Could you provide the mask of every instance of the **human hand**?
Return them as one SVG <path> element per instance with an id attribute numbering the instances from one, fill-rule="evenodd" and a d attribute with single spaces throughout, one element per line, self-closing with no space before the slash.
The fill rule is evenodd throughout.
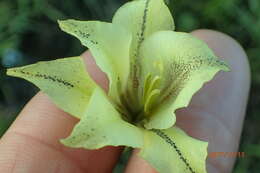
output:
<path id="1" fill-rule="evenodd" d="M 68 148 L 59 143 L 59 139 L 67 137 L 78 120 L 59 109 L 52 103 L 46 95 L 42 93 L 38 93 L 25 107 L 13 124 L 0 141 L 0 172 L 7 173 L 81 173 L 85 172 L 90 173 L 108 173 L 112 171 L 122 151 L 122 147 L 107 147 L 97 150 L 89 150 Z M 245 112 L 249 87 L 249 68 L 246 56 L 243 50 L 236 42 L 226 35 L 217 32 L 206 30 L 199 30 L 192 33 L 192 34 L 208 43 L 218 56 L 224 58 L 226 62 L 230 65 L 232 71 L 224 74 L 221 72 L 210 82 L 203 87 L 193 98 L 189 106 L 177 111 L 177 125 L 193 137 L 201 139 L 209 142 L 208 152 L 233 152 L 237 151 L 241 131 Z M 235 158 L 229 157 L 218 157 L 207 159 L 207 169 L 209 173 L 231 173 Z M 128 164 L 125 173 L 154 173 L 156 172 L 143 160 L 136 155 L 137 151 L 135 151 Z M 89 71 L 92 77 L 105 89 L 108 87 L 108 81 L 104 74 L 98 69 L 88 52 L 84 56 Z"/>

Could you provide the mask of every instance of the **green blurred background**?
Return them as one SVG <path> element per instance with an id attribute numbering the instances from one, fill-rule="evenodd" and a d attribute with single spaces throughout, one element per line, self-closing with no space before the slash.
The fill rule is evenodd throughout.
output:
<path id="1" fill-rule="evenodd" d="M 63 19 L 72 18 L 84 20 L 101 20 L 110 21 L 115 10 L 128 0 L 26 0 L 0 0 L 0 136 L 4 133 L 24 105 L 37 91 L 33 85 L 20 79 L 7 77 L 5 74 L 5 68 L 29 64 L 41 60 L 51 60 L 60 57 L 64 57 L 78 55 L 85 50 L 76 39 L 60 31 L 57 25 L 57 19 Z M 168 5 L 174 16 L 178 31 L 189 31 L 200 28 L 207 28 L 221 31 L 230 35 L 240 42 L 245 49 L 249 57 L 252 73 L 252 83 L 248 108 L 239 151 L 246 151 L 246 157 L 237 160 L 234 173 L 259 173 L 260 167 L 260 135 L 260 73 L 260 0 L 198 0 L 194 1 L 188 0 L 168 0 Z"/>

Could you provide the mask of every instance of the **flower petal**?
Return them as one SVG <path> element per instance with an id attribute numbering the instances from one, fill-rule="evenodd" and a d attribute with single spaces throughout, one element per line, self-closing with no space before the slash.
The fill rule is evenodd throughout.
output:
<path id="1" fill-rule="evenodd" d="M 105 93 L 99 88 L 97 88 L 94 93 L 90 100 L 89 106 L 88 106 L 86 114 L 82 117 L 80 121 L 75 127 L 71 135 L 66 139 L 62 140 L 62 143 L 67 146 L 77 148 L 82 147 L 88 149 L 97 149 L 108 145 L 117 146 L 123 145 L 133 147 L 141 147 L 143 144 L 143 131 L 135 126 L 127 122 L 122 119 L 120 114 L 109 101 Z"/>
<path id="2" fill-rule="evenodd" d="M 206 167 L 207 147 L 208 143 L 194 139 L 189 136 L 184 132 L 180 129 L 175 127 L 164 130 L 160 130 L 144 131 L 144 145 L 139 154 L 143 158 L 149 162 L 158 172 L 167 173 L 206 173 Z"/>
<path id="3" fill-rule="evenodd" d="M 75 57 L 71 58 L 59 59 L 53 61 L 41 62 L 31 65 L 16 68 L 8 69 L 7 74 L 13 76 L 23 78 L 33 83 L 37 86 L 53 100 L 60 108 L 78 118 L 85 114 L 87 105 L 89 101 L 91 95 L 96 85 L 85 70 L 85 66 L 83 61 L 81 57 Z"/>
<path id="4" fill-rule="evenodd" d="M 130 68 L 129 57 L 129 52 L 131 40 L 131 34 L 121 27 L 120 26 L 116 26 L 110 23 L 101 22 L 97 21 L 80 21 L 69 19 L 71 20 L 59 21 L 59 24 L 62 30 L 76 37 L 80 40 L 83 45 L 88 47 L 96 61 L 97 65 L 108 75 L 110 84 L 109 90 L 109 94 L 116 100 L 118 100 L 118 90 L 120 91 L 124 86 L 128 78 Z"/>
<path id="5" fill-rule="evenodd" d="M 174 30 L 175 29 L 173 18 L 168 8 L 165 4 L 163 0 L 136 0 L 127 3 L 120 8 L 116 13 L 113 18 L 113 22 L 112 23 L 123 27 L 131 32 L 133 38 L 131 46 L 130 54 L 131 60 L 131 71 L 130 73 L 132 81 L 131 85 L 135 88 L 138 82 L 139 74 L 139 67 L 138 63 L 140 45 L 144 40 L 146 38 L 150 35 L 157 31 L 166 30 Z"/>
<path id="6" fill-rule="evenodd" d="M 131 32 L 133 36 L 133 41 L 134 47 L 138 47 L 139 42 L 144 40 L 145 37 L 147 37 L 157 31 L 166 30 L 174 30 L 174 23 L 173 18 L 167 6 L 165 5 L 163 0 L 136 0 L 127 3 L 121 7 L 120 7 L 116 13 L 113 18 L 113 24 L 119 25 L 123 27 Z"/>
<path id="7" fill-rule="evenodd" d="M 161 94 L 156 103 L 152 106 L 154 109 L 150 115 L 150 119 L 145 126 L 150 129 L 154 128 L 159 129 L 163 129 L 171 127 L 175 122 L 174 111 L 179 108 L 186 107 L 189 103 L 194 93 L 200 89 L 204 83 L 212 79 L 217 72 L 221 70 L 228 71 L 229 69 L 226 64 L 218 59 L 205 43 L 186 33 L 167 31 L 161 31 L 154 34 L 144 41 L 141 47 L 140 51 L 142 59 L 141 58 L 142 72 L 142 79 L 146 78 L 150 75 L 154 78 L 160 77 L 160 81 L 154 89 L 159 89 Z M 144 79 L 142 83 L 146 83 Z M 142 92 L 146 94 L 146 91 Z"/>

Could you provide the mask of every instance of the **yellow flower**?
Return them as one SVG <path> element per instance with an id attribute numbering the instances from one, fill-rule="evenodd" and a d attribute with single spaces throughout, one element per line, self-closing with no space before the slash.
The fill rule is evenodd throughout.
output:
<path id="1" fill-rule="evenodd" d="M 89 48 L 98 65 L 107 75 L 109 79 L 109 90 L 107 94 L 92 80 L 86 70 L 81 57 L 66 58 L 48 62 L 40 62 L 35 64 L 7 70 L 8 75 L 24 78 L 38 86 L 42 91 L 49 95 L 54 102 L 63 110 L 80 119 L 68 138 L 61 140 L 64 145 L 78 148 L 95 149 L 110 145 L 115 146 L 124 146 L 140 148 L 140 155 L 161 173 L 206 173 L 205 162 L 207 154 L 207 142 L 200 141 L 187 136 L 182 130 L 175 126 L 175 110 L 187 106 L 193 94 L 201 88 L 204 83 L 212 79 L 219 70 L 229 71 L 228 66 L 216 57 L 206 44 L 187 33 L 174 32 L 174 22 L 170 12 L 162 0 L 135 0 L 124 5 L 117 11 L 111 23 L 95 21 L 80 21 L 72 20 L 58 21 L 62 30 L 78 38 L 84 46 Z"/>

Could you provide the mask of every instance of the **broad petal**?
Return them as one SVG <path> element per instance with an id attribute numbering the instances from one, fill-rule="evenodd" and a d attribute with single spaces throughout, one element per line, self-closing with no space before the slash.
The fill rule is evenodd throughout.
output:
<path id="1" fill-rule="evenodd" d="M 16 68 L 8 69 L 7 74 L 13 76 L 23 78 L 33 83 L 37 86 L 53 100 L 60 108 L 74 116 L 78 118 L 82 117 L 85 114 L 87 105 L 94 89 L 96 85 L 85 70 L 85 66 L 83 61 L 81 57 L 74 57 L 72 58 L 59 59 L 53 61 L 41 62 L 31 65 Z"/>
<path id="2" fill-rule="evenodd" d="M 154 34 L 144 41 L 140 50 L 141 55 L 142 75 L 143 83 L 145 83 L 144 79 L 150 75 L 150 78 L 156 78 L 160 77 L 160 81 L 154 89 L 159 89 L 161 92 L 160 98 L 157 98 L 158 102 L 151 107 L 156 108 L 151 111 L 150 119 L 145 126 L 150 129 L 154 128 L 159 129 L 163 129 L 171 127 L 175 122 L 174 111 L 179 108 L 186 107 L 189 103 L 194 93 L 200 89 L 204 83 L 212 79 L 217 72 L 221 70 L 228 71 L 229 69 L 226 64 L 218 59 L 205 43 L 186 33 L 167 31 L 161 31 Z M 146 94 L 146 91 L 142 92 Z"/>
<path id="3" fill-rule="evenodd" d="M 81 147 L 88 149 L 97 149 L 106 146 L 110 145 L 115 146 L 120 146 L 141 147 L 143 144 L 143 131 L 137 127 L 123 120 L 120 115 L 108 99 L 105 93 L 98 87 L 91 98 L 86 114 L 82 117 L 80 121 L 75 127 L 71 135 L 66 139 L 62 140 L 62 143 L 67 146 L 77 148 Z"/>
<path id="4" fill-rule="evenodd" d="M 207 149 L 208 143 L 194 139 L 189 136 L 184 132 L 180 129 L 175 127 L 164 130 L 160 130 L 144 131 L 144 145 L 139 154 L 143 158 L 149 162 L 158 172 L 165 173 L 206 173 L 206 166 Z"/>
<path id="5" fill-rule="evenodd" d="M 167 6 L 165 5 L 164 0 L 136 0 L 129 2 L 122 6 L 116 13 L 113 18 L 113 22 L 112 23 L 123 27 L 131 32 L 133 38 L 131 46 L 130 54 L 131 60 L 131 73 L 130 71 L 131 79 L 133 80 L 131 85 L 135 88 L 138 87 L 136 83 L 138 83 L 139 73 L 139 57 L 140 59 L 139 52 L 140 46 L 144 39 L 155 32 L 165 30 L 174 30 L 175 27 L 173 18 Z"/>
<path id="6" fill-rule="evenodd" d="M 129 57 L 129 52 L 131 41 L 131 34 L 121 27 L 108 23 L 96 21 L 84 21 L 68 20 L 58 22 L 62 30 L 76 37 L 80 40 L 83 45 L 88 47 L 96 61 L 97 65 L 108 75 L 110 84 L 109 91 L 109 95 L 113 97 L 116 100 L 118 100 L 118 90 L 120 91 L 126 83 L 129 73 L 130 68 Z"/>

